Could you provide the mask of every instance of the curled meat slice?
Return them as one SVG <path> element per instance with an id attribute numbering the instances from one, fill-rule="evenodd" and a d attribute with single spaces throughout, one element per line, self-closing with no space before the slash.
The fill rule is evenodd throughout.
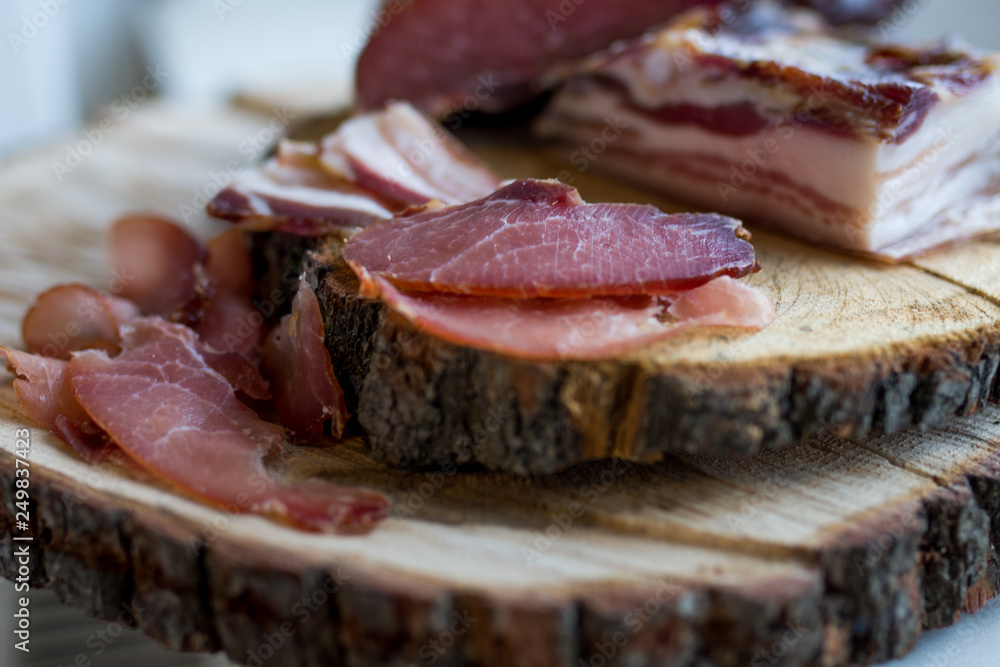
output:
<path id="1" fill-rule="evenodd" d="M 265 465 L 265 455 L 280 448 L 285 437 L 281 428 L 263 421 L 236 398 L 229 383 L 209 367 L 198 352 L 196 338 L 190 329 L 155 318 L 140 318 L 123 328 L 122 353 L 114 358 L 99 350 L 77 353 L 69 364 L 73 394 L 96 424 L 145 469 L 204 500 L 239 511 L 265 515 L 311 531 L 365 532 L 387 514 L 389 502 L 379 493 L 312 480 L 294 487 L 279 484 Z"/>
<path id="2" fill-rule="evenodd" d="M 68 360 L 72 352 L 87 349 L 102 349 L 113 353 L 117 351 L 119 340 L 119 327 L 139 314 L 139 308 L 130 301 L 101 293 L 88 286 L 80 284 L 66 284 L 53 287 L 39 295 L 25 316 L 22 325 L 22 335 L 27 351 L 53 358 Z"/>

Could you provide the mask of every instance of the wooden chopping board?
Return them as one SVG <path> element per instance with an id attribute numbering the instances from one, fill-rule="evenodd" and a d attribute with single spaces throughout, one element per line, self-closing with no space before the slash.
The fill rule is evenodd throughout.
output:
<path id="1" fill-rule="evenodd" d="M 1000 533 L 1000 409 L 989 408 L 940 430 L 852 440 L 821 436 L 788 450 L 763 452 L 749 459 L 676 454 L 650 467 L 611 460 L 586 464 L 557 475 L 525 479 L 490 473 L 450 474 L 391 470 L 370 461 L 357 441 L 332 449 L 301 448 L 285 464 L 290 479 L 311 475 L 382 489 L 396 501 L 394 516 L 367 537 L 308 536 L 255 517 L 229 515 L 183 498 L 155 482 L 136 480 L 114 467 L 89 468 L 55 439 L 17 415 L 9 382 L 0 387 L 0 573 L 15 577 L 12 536 L 30 534 L 34 584 L 53 587 L 65 601 L 103 618 L 118 618 L 124 603 L 140 629 L 173 649 L 224 650 L 237 662 L 274 665 L 391 664 L 495 665 L 724 664 L 836 665 L 884 660 L 907 652 L 925 627 L 945 626 L 997 594 Z M 923 410 L 963 412 L 991 393 L 996 364 L 990 336 L 1000 327 L 1000 246 L 990 240 L 968 244 L 895 268 L 825 253 L 759 232 L 756 243 L 767 270 L 753 279 L 776 300 L 779 320 L 764 332 L 736 340 L 721 337 L 665 352 L 687 360 L 707 360 L 724 375 L 730 365 L 756 360 L 775 366 L 801 362 L 820 368 L 848 368 L 890 350 L 922 361 L 935 392 L 923 396 Z M 17 322 L 31 297 L 52 283 L 77 280 L 103 286 L 103 229 L 117 214 L 138 208 L 178 216 L 180 203 L 194 207 L 228 160 L 245 166 L 262 156 L 241 149 L 270 123 L 268 117 L 227 110 L 197 110 L 152 106 L 134 114 L 60 182 L 52 163 L 65 157 L 64 144 L 14 160 L 1 170 L 0 342 L 17 344 Z M 27 532 L 14 529 L 13 489 L 15 430 L 31 427 L 31 522 Z M 584 173 L 577 184 L 591 201 L 620 190 Z M 516 169 L 519 152 L 484 145 L 490 156 Z M 203 233 L 217 228 L 200 216 L 191 223 Z"/>

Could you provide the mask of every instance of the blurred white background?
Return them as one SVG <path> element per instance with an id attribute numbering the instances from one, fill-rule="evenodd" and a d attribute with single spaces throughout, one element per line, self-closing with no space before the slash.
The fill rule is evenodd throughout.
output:
<path id="1" fill-rule="evenodd" d="M 4 100 L 0 107 L 0 157 L 76 125 L 141 82 L 149 65 L 166 74 L 155 90 L 162 95 L 191 102 L 221 99 L 241 89 L 296 87 L 314 90 L 319 104 L 348 90 L 354 58 L 365 40 L 360 31 L 376 3 L 371 0 L 1 0 L 0 19 L 4 44 L 0 45 L 0 77 Z M 890 19 L 891 29 L 907 37 L 932 38 L 958 32 L 975 45 L 1000 49 L 1000 3 L 996 0 L 900 0 L 898 13 Z"/>
<path id="2" fill-rule="evenodd" d="M 240 92 L 266 93 L 279 100 L 283 90 L 293 90 L 300 101 L 311 96 L 316 107 L 332 104 L 349 92 L 354 60 L 365 39 L 361 32 L 376 4 L 376 0 L 0 0 L 0 96 L 0 159 L 67 132 L 104 109 L 115 110 L 115 100 L 147 82 L 143 98 L 151 92 L 176 101 L 194 104 L 221 102 Z M 958 33 L 979 47 L 1000 49 L 1000 0 L 900 0 L 898 12 L 883 26 L 891 35 L 927 39 Z M 896 667 L 1000 666 L 1000 604 L 994 603 L 986 610 L 951 629 L 929 633 L 915 653 Z M 62 610 L 49 598 L 52 632 L 49 639 L 50 653 L 16 663 L 7 640 L 0 642 L 0 665 L 33 665 L 55 667 L 59 641 L 65 643 L 68 656 L 79 650 L 80 638 L 107 624 L 84 621 L 78 611 Z M 93 665 L 208 665 L 199 658 L 185 659 L 160 651 L 137 635 Z M 0 630 L 8 637 L 9 611 L 5 606 L 10 584 L 0 584 Z M 218 658 L 210 664 L 226 664 Z"/>

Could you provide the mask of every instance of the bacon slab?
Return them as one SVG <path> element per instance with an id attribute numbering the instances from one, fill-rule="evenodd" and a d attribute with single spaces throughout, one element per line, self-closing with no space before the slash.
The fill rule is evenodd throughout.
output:
<path id="1" fill-rule="evenodd" d="M 339 439 L 346 425 L 348 415 L 343 392 L 336 378 L 330 355 L 324 341 L 324 326 L 319 303 L 309 283 L 303 279 L 292 304 L 291 313 L 282 317 L 281 321 L 268 338 L 265 348 L 265 366 L 271 380 L 277 412 L 281 423 L 298 438 L 308 440 L 322 437 L 325 422 L 330 422 L 332 434 Z"/>
<path id="2" fill-rule="evenodd" d="M 596 57 L 556 95 L 538 128 L 542 135 L 560 139 L 572 152 L 571 161 L 611 172 L 701 206 L 765 224 L 816 243 L 897 261 L 941 244 L 1000 229 L 1000 114 L 1000 55 L 979 55 L 956 45 L 916 47 L 878 43 L 834 33 L 814 14 L 804 10 L 787 11 L 760 1 L 728 24 L 720 13 L 705 9 L 693 10 L 659 32 Z"/>
<path id="3" fill-rule="evenodd" d="M 491 112 L 505 111 L 532 98 L 568 70 L 574 61 L 600 51 L 616 41 L 640 35 L 697 5 L 718 5 L 720 0 L 566 0 L 562 2 L 538 2 L 534 0 L 414 0 L 402 3 L 392 0 L 377 15 L 378 27 L 359 59 L 356 78 L 359 104 L 366 109 L 377 108 L 394 99 L 407 99 L 437 118 L 480 110 Z M 789 0 L 814 6 L 837 21 L 875 21 L 895 7 L 893 0 Z M 738 0 L 726 9 L 731 14 L 740 13 L 759 0 Z"/>
<path id="4" fill-rule="evenodd" d="M 73 393 L 91 418 L 138 463 L 151 472 L 202 499 L 232 510 L 261 514 L 313 531 L 365 532 L 388 513 L 387 500 L 378 493 L 311 480 L 296 487 L 284 486 L 274 479 L 264 464 L 264 456 L 280 447 L 285 437 L 281 428 L 263 421 L 236 398 L 229 383 L 208 366 L 197 350 L 197 339 L 188 328 L 156 318 L 139 318 L 123 329 L 122 354 L 113 358 L 101 351 L 78 352 L 68 364 Z"/>
<path id="5" fill-rule="evenodd" d="M 517 181 L 480 200 L 463 205 L 433 210 L 383 221 L 354 236 L 343 248 L 344 258 L 352 265 L 383 276 L 401 289 L 503 297 L 581 297 L 638 294 L 668 294 L 698 286 L 721 275 L 740 277 L 758 269 L 755 254 L 739 221 L 712 214 L 664 214 L 654 207 L 630 204 L 585 204 L 575 189 L 555 181 Z"/>
<path id="6" fill-rule="evenodd" d="M 277 156 L 239 176 L 207 205 L 210 215 L 238 223 L 242 229 L 250 231 L 273 230 L 306 236 L 331 234 L 369 225 L 376 220 L 388 218 L 410 207 L 436 200 L 449 204 L 462 203 L 490 194 L 499 184 L 499 178 L 446 131 L 405 102 L 395 102 L 383 109 L 347 120 L 336 131 L 322 139 L 319 145 L 302 142 L 281 142 Z"/>
<path id="7" fill-rule="evenodd" d="M 724 277 L 688 292 L 671 309 L 680 304 L 673 323 L 662 322 L 669 306 L 653 296 L 604 297 L 575 299 L 503 299 L 428 293 L 408 293 L 400 291 L 384 278 L 375 275 L 369 288 L 376 291 L 390 308 L 423 331 L 447 341 L 530 360 L 591 360 L 618 356 L 700 326 L 718 326 L 759 329 L 773 321 L 774 311 L 768 297 L 758 290 Z"/>

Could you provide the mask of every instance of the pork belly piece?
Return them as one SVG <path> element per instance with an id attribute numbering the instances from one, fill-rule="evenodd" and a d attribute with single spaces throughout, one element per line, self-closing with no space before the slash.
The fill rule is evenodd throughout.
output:
<path id="1" fill-rule="evenodd" d="M 542 135 L 561 139 L 573 152 L 571 159 L 580 171 L 593 166 L 706 208 L 764 224 L 812 242 L 897 261 L 946 243 L 1000 229 L 1000 85 L 997 54 L 981 55 L 956 45 L 912 46 L 885 44 L 837 33 L 809 10 L 786 11 L 764 2 L 727 24 L 718 11 L 695 9 L 661 31 L 598 56 L 564 86 L 536 126 Z"/>
<path id="2" fill-rule="evenodd" d="M 475 111 L 502 112 L 527 101 L 563 75 L 573 62 L 603 49 L 617 40 L 636 37 L 697 5 L 718 5 L 721 0 L 554 0 L 546 3 L 535 0 L 386 0 L 372 24 L 372 35 L 357 64 L 357 97 L 362 109 L 378 108 L 394 99 L 407 99 L 436 117 Z M 836 22 L 877 21 L 893 9 L 897 0 L 786 0 L 791 3 L 814 7 Z M 733 0 L 728 11 L 742 13 L 760 0 Z"/>

